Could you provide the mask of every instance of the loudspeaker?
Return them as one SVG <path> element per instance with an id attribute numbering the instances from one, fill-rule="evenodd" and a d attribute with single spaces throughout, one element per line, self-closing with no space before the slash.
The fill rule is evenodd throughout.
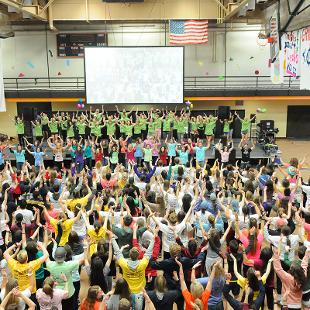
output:
<path id="1" fill-rule="evenodd" d="M 230 106 L 219 106 L 218 109 L 218 118 L 222 120 L 227 119 L 229 119 L 230 113 Z"/>
<path id="2" fill-rule="evenodd" d="M 260 126 L 261 130 L 265 130 L 274 129 L 274 120 L 263 120 L 259 123 L 259 128 Z"/>

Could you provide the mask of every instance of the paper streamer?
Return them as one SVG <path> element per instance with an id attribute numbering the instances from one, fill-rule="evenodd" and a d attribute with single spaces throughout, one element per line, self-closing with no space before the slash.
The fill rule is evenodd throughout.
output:
<path id="1" fill-rule="evenodd" d="M 29 67 L 32 69 L 36 68 L 35 67 L 35 66 L 31 61 L 27 61 L 28 68 Z"/>

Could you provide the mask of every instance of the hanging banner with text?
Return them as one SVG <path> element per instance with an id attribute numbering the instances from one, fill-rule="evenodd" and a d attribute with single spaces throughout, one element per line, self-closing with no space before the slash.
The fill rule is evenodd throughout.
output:
<path id="1" fill-rule="evenodd" d="M 296 77 L 300 75 L 300 40 L 300 35 L 301 31 L 297 30 L 297 31 L 288 32 L 283 34 L 281 40 L 282 49 L 284 54 L 283 59 L 284 75 L 287 75 L 292 77 Z"/>
<path id="2" fill-rule="evenodd" d="M 300 47 L 300 89 L 309 89 L 310 91 L 310 26 L 306 28 L 304 28 L 299 32 L 301 32 L 300 39 L 301 40 Z"/>
<path id="3" fill-rule="evenodd" d="M 2 50 L 2 46 L 1 41 L 3 40 L 0 40 L 0 112 L 5 112 L 6 110 L 6 105 L 4 91 L 3 74 L 3 63 Z"/>

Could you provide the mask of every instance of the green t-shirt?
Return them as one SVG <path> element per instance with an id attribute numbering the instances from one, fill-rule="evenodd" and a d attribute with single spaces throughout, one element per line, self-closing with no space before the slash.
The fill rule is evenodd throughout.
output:
<path id="1" fill-rule="evenodd" d="M 165 119 L 163 122 L 163 131 L 165 132 L 170 131 L 171 125 L 171 120 L 169 119 Z"/>
<path id="2" fill-rule="evenodd" d="M 66 120 L 62 120 L 61 119 L 60 124 L 62 130 L 66 130 L 68 125 L 68 121 Z"/>
<path id="3" fill-rule="evenodd" d="M 77 123 L 78 133 L 83 135 L 85 134 L 86 126 L 84 122 L 79 122 Z"/>
<path id="4" fill-rule="evenodd" d="M 91 134 L 95 135 L 96 131 L 96 123 L 95 125 L 94 123 L 90 125 L 91 130 Z"/>
<path id="5" fill-rule="evenodd" d="M 73 126 L 71 126 L 67 128 L 67 137 L 69 138 L 73 138 L 74 136 L 74 131 Z"/>
<path id="6" fill-rule="evenodd" d="M 151 162 L 152 160 L 152 149 L 149 149 L 145 148 L 144 151 L 144 161 L 147 162 Z"/>
<path id="7" fill-rule="evenodd" d="M 162 120 L 158 118 L 159 119 L 155 119 L 154 121 L 155 125 L 155 129 L 161 129 L 162 121 Z"/>
<path id="8" fill-rule="evenodd" d="M 177 124 L 176 129 L 178 134 L 179 133 L 184 133 L 185 129 L 184 131 L 184 121 L 182 120 L 180 121 L 178 121 Z"/>
<path id="9" fill-rule="evenodd" d="M 102 134 L 101 130 L 103 126 L 99 125 L 96 125 L 94 129 L 94 134 L 96 137 L 100 137 Z"/>
<path id="10" fill-rule="evenodd" d="M 128 121 L 129 119 L 128 114 L 129 116 L 129 112 L 120 112 L 120 116 L 121 120 Z"/>
<path id="11" fill-rule="evenodd" d="M 192 121 L 190 122 L 191 128 L 192 131 L 196 131 L 198 128 L 198 123 L 196 121 Z"/>
<path id="12" fill-rule="evenodd" d="M 131 137 L 132 135 L 132 133 L 133 125 L 126 125 L 125 130 L 125 135 Z"/>
<path id="13" fill-rule="evenodd" d="M 56 134 L 54 133 L 58 133 L 58 123 L 55 121 L 53 121 L 49 123 L 49 126 L 51 133 Z"/>
<path id="14" fill-rule="evenodd" d="M 17 122 L 15 125 L 17 134 L 24 134 L 24 123 L 22 122 Z"/>
<path id="15" fill-rule="evenodd" d="M 134 134 L 140 134 L 141 132 L 142 123 L 139 121 L 138 122 L 134 127 Z"/>
<path id="16" fill-rule="evenodd" d="M 110 136 L 114 135 L 116 129 L 115 127 L 115 123 L 112 119 L 112 121 L 107 121 L 106 125 L 107 129 L 107 134 L 108 136 L 112 135 Z"/>
<path id="17" fill-rule="evenodd" d="M 113 152 L 111 153 L 110 162 L 113 164 L 117 164 L 118 162 L 118 152 Z"/>
<path id="18" fill-rule="evenodd" d="M 65 286 L 65 282 L 63 280 L 60 273 L 64 273 L 67 279 L 68 285 L 68 298 L 69 298 L 73 295 L 75 290 L 74 287 L 72 279 L 72 274 L 74 271 L 78 271 L 79 267 L 79 261 L 71 261 L 60 263 L 58 263 L 54 261 L 50 261 L 46 263 L 46 265 L 47 269 L 50 273 L 54 280 L 56 284 L 57 282 L 56 288 L 58 288 L 64 290 Z"/>
<path id="19" fill-rule="evenodd" d="M 241 122 L 242 128 L 241 126 L 241 131 L 249 131 L 251 123 L 251 121 L 249 120 L 242 120 Z"/>
<path id="20" fill-rule="evenodd" d="M 42 129 L 42 125 L 40 123 L 39 125 L 35 125 L 34 130 L 34 135 L 37 137 L 42 137 L 43 135 Z"/>
<path id="21" fill-rule="evenodd" d="M 120 131 L 120 133 L 126 133 L 126 126 L 128 125 L 122 124 L 119 125 Z"/>
<path id="22" fill-rule="evenodd" d="M 216 123 L 216 121 L 211 121 L 205 124 L 205 134 L 211 136 L 209 135 L 213 135 L 213 131 Z"/>
<path id="23" fill-rule="evenodd" d="M 146 130 L 147 128 L 147 120 L 145 118 L 141 118 L 140 120 L 141 126 L 141 130 Z"/>
<path id="24" fill-rule="evenodd" d="M 223 131 L 226 133 L 228 133 L 230 129 L 230 125 L 229 122 L 224 122 L 224 127 Z"/>
<path id="25" fill-rule="evenodd" d="M 148 133 L 154 133 L 155 131 L 155 123 L 154 122 L 150 122 L 148 125 Z"/>
<path id="26" fill-rule="evenodd" d="M 49 120 L 48 116 L 46 115 L 41 117 L 41 121 L 42 125 L 47 125 Z"/>

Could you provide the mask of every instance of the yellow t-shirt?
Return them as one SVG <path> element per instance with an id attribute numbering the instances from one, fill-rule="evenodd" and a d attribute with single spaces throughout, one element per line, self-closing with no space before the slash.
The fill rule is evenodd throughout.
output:
<path id="1" fill-rule="evenodd" d="M 248 282 L 249 281 L 245 278 L 241 276 L 241 277 L 238 278 L 237 283 L 244 291 L 246 285 Z M 265 285 L 267 278 L 264 274 L 261 278 L 263 285 Z M 259 293 L 259 291 L 254 291 L 254 294 L 253 299 L 255 300 L 257 297 Z"/>
<path id="2" fill-rule="evenodd" d="M 84 197 L 76 199 L 71 199 L 67 200 L 67 206 L 72 212 L 74 208 L 77 204 L 79 204 L 82 206 L 80 207 L 86 207 L 87 204 L 90 196 L 90 194 L 89 194 Z"/>
<path id="3" fill-rule="evenodd" d="M 90 243 L 91 243 L 89 251 L 91 252 L 89 254 L 90 256 L 97 251 L 97 244 L 99 240 L 104 239 L 105 239 L 106 233 L 106 228 L 102 226 L 97 233 L 94 228 L 89 228 L 87 231 L 88 234 L 90 238 Z"/>
<path id="4" fill-rule="evenodd" d="M 147 258 L 143 258 L 139 263 L 136 269 L 132 269 L 128 267 L 128 264 L 126 259 L 122 258 L 118 261 L 119 266 L 122 268 L 123 274 L 124 279 L 127 281 L 130 291 L 135 294 L 140 293 L 141 293 L 146 284 L 145 275 L 145 270 L 148 265 L 149 261 Z"/>
<path id="5" fill-rule="evenodd" d="M 68 242 L 68 238 L 71 231 L 71 229 L 74 223 L 74 220 L 72 219 L 67 219 L 69 220 L 65 220 L 62 224 L 62 235 L 59 244 L 59 246 L 63 246 Z M 59 221 L 56 219 L 51 218 L 50 221 L 50 223 L 53 227 L 55 231 L 55 235 L 57 238 L 58 232 L 58 225 L 57 225 Z"/>
<path id="6" fill-rule="evenodd" d="M 8 262 L 8 266 L 13 276 L 18 282 L 19 290 L 22 291 L 26 290 L 30 285 L 30 279 L 28 275 L 29 269 L 30 269 L 34 272 L 40 268 L 41 264 L 41 260 L 37 259 L 28 263 L 21 264 L 21 263 L 16 260 L 12 258 L 9 258 Z M 36 287 L 34 287 L 32 291 L 32 293 L 36 293 Z"/>

